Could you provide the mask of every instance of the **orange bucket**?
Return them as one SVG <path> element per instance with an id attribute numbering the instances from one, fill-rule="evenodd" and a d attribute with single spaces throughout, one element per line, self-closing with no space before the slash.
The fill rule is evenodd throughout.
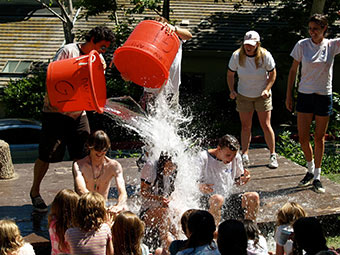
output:
<path id="1" fill-rule="evenodd" d="M 150 20 L 146 20 L 139 23 L 129 37 L 122 47 L 120 47 L 114 52 L 113 61 L 122 76 L 135 83 L 144 87 L 155 88 L 160 88 L 167 81 L 171 65 L 178 51 L 180 44 L 178 37 L 175 33 L 169 34 L 164 30 L 164 25 L 156 21 Z"/>
<path id="2" fill-rule="evenodd" d="M 103 65 L 98 52 L 93 49 L 88 55 L 56 61 L 49 64 L 47 72 L 46 83 L 50 104 L 55 107 L 61 112 L 88 110 L 94 110 L 102 114 L 106 101 L 106 84 Z"/>

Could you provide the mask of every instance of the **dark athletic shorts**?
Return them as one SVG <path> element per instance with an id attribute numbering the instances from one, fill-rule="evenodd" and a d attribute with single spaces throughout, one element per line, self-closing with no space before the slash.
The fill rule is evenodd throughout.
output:
<path id="1" fill-rule="evenodd" d="M 242 208 L 242 197 L 243 193 L 236 193 L 234 194 L 233 194 L 227 198 L 226 198 L 222 208 L 221 216 L 222 220 L 235 219 L 239 220 L 243 220 L 245 215 L 244 208 Z M 203 209 L 208 210 L 209 208 L 209 198 L 210 200 L 211 195 L 206 194 L 200 197 L 200 204 Z"/>
<path id="2" fill-rule="evenodd" d="M 59 113 L 49 113 L 43 112 L 42 127 L 42 132 L 39 147 L 39 159 L 45 162 L 50 162 L 50 163 L 62 161 L 67 147 L 71 160 L 81 159 L 86 156 L 85 143 L 89 135 L 90 131 L 89 123 L 86 115 L 79 116 L 76 120 L 66 115 Z"/>
<path id="3" fill-rule="evenodd" d="M 331 116 L 333 104 L 332 95 L 328 95 L 310 94 L 306 94 L 298 92 L 296 111 L 302 113 L 312 113 L 319 116 Z"/>

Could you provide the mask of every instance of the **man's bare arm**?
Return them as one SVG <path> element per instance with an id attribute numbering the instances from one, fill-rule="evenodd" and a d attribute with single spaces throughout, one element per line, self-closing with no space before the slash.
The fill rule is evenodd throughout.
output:
<path id="1" fill-rule="evenodd" d="M 72 169 L 73 176 L 74 180 L 74 188 L 76 192 L 80 195 L 86 193 L 90 191 L 86 188 L 86 183 L 84 178 L 80 170 L 79 166 L 77 162 L 73 162 Z"/>
<path id="2" fill-rule="evenodd" d="M 123 170 L 120 163 L 119 162 L 115 162 L 114 164 L 116 175 L 115 174 L 115 179 L 119 196 L 118 195 L 118 200 L 117 205 L 113 206 L 110 210 L 111 211 L 117 213 L 128 209 L 126 202 L 127 202 L 127 195 L 124 178 L 123 175 Z"/>

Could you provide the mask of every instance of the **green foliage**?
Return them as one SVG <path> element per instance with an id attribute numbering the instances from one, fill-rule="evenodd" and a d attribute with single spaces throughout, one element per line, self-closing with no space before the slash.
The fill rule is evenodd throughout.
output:
<path id="1" fill-rule="evenodd" d="M 75 2 L 75 7 L 79 8 L 80 7 L 84 7 L 86 10 L 85 14 L 85 18 L 88 19 L 88 17 L 93 16 L 99 15 L 100 13 L 107 12 L 115 13 L 118 9 L 117 2 L 116 0 L 99 0 L 101 1 L 95 0 L 79 0 Z M 113 21 L 115 19 L 115 15 L 110 15 Z"/>
<path id="2" fill-rule="evenodd" d="M 291 138 L 291 131 L 284 131 L 279 135 L 279 139 L 276 146 L 277 152 L 281 155 L 293 161 L 302 166 L 306 166 L 306 161 L 302 150 L 300 144 Z M 322 174 L 340 173 L 339 167 L 340 165 L 340 156 L 339 152 L 335 149 L 329 149 L 325 151 L 322 163 Z M 314 144 L 311 141 L 312 148 Z"/>
<path id="3" fill-rule="evenodd" d="M 162 5 L 162 1 L 160 0 L 131 0 L 131 3 L 135 5 L 134 6 L 132 9 L 128 9 L 127 12 L 129 14 L 135 14 L 133 13 L 141 14 L 147 10 L 151 10 L 156 12 L 159 15 L 161 15 L 162 8 L 161 3 Z"/>
<path id="4" fill-rule="evenodd" d="M 41 117 L 41 113 L 45 92 L 45 87 L 46 73 L 43 69 L 27 77 L 19 80 L 11 80 L 7 86 L 4 90 L 4 94 L 2 97 L 2 101 L 6 106 L 6 117 L 25 118 L 30 118 L 39 120 Z"/>
<path id="5" fill-rule="evenodd" d="M 340 97 L 339 93 L 335 92 L 333 92 L 333 113 L 330 117 L 330 119 L 328 127 L 328 132 L 332 137 L 336 138 L 340 136 Z"/>

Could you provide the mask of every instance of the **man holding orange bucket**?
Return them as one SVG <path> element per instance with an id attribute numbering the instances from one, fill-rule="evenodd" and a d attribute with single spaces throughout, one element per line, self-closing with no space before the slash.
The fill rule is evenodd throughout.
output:
<path id="1" fill-rule="evenodd" d="M 55 107 L 51 106 L 47 94 L 46 95 L 44 101 L 42 123 L 42 130 L 41 141 L 39 145 L 39 157 L 36 161 L 34 167 L 34 172 L 33 183 L 30 191 L 30 195 L 35 212 L 47 212 L 48 208 L 40 195 L 40 185 L 49 167 L 49 163 L 59 162 L 63 160 L 66 148 L 67 147 L 71 160 L 81 159 L 86 155 L 84 145 L 89 135 L 90 131 L 89 123 L 85 111 L 64 112 L 60 112 Z M 104 53 L 114 40 L 114 33 L 107 27 L 100 26 L 94 28 L 85 34 L 85 43 L 74 43 L 68 44 L 59 49 L 54 58 L 53 61 L 77 57 L 89 54 L 92 50 L 96 50 L 100 54 Z M 106 62 L 102 60 L 104 67 Z"/>

